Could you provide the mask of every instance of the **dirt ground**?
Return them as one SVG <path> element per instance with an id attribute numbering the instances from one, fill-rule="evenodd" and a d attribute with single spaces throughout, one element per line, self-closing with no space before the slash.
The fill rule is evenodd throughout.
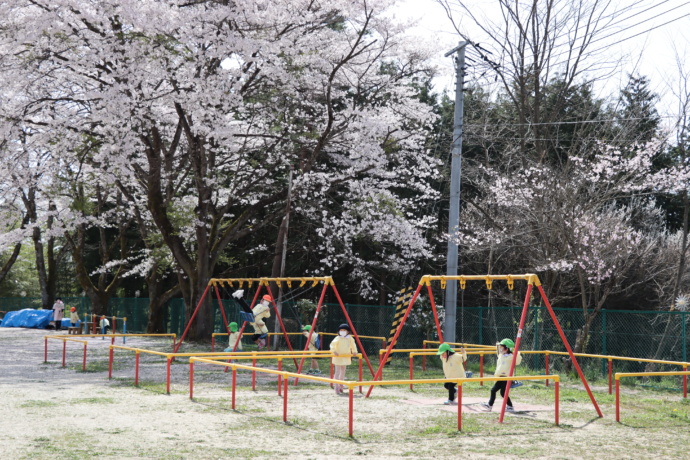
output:
<path id="1" fill-rule="evenodd" d="M 507 416 L 505 423 L 498 425 L 496 413 L 468 414 L 462 434 L 455 431 L 456 415 L 444 410 L 444 405 L 414 406 L 403 402 L 418 397 L 445 399 L 443 388 L 421 388 L 414 394 L 404 387 L 377 388 L 370 398 L 355 400 L 354 439 L 348 437 L 347 398 L 336 396 L 327 386 L 315 384 L 290 387 L 288 424 L 282 422 L 283 399 L 277 396 L 271 378 L 261 378 L 256 393 L 247 386 L 248 376 L 241 376 L 236 411 L 230 410 L 230 373 L 212 367 L 196 368 L 194 400 L 190 400 L 187 360 L 172 366 L 173 383 L 171 395 L 165 395 L 163 360 L 142 359 L 141 388 L 133 387 L 134 360 L 118 353 L 113 380 L 107 380 L 107 340 L 89 339 L 89 372 L 81 372 L 81 344 L 69 343 L 67 368 L 61 368 L 61 342 L 51 341 L 48 365 L 43 363 L 43 337 L 46 331 L 0 327 L 0 440 L 2 459 L 49 458 L 53 459 L 110 458 L 202 459 L 221 458 L 340 458 L 358 456 L 376 458 L 637 458 L 646 454 L 659 458 L 681 458 L 688 441 L 687 423 L 662 429 L 641 430 L 637 427 L 614 422 L 612 406 L 604 404 L 606 418 L 598 419 L 590 405 L 562 398 L 561 427 L 553 425 L 553 412 L 526 412 Z M 164 342 L 147 339 L 129 339 L 127 346 L 164 348 Z M 488 395 L 487 388 L 466 391 L 467 397 Z M 553 402 L 531 400 L 532 404 Z"/>

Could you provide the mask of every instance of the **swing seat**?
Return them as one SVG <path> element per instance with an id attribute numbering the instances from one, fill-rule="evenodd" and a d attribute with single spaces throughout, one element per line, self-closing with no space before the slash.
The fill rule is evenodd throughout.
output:
<path id="1" fill-rule="evenodd" d="M 516 381 L 512 381 L 511 384 L 510 388 L 516 388 L 524 385 L 522 381 L 514 380 Z"/>
<path id="2" fill-rule="evenodd" d="M 255 321 L 254 315 L 251 313 L 243 311 L 240 311 L 240 318 L 243 322 L 254 323 Z"/>

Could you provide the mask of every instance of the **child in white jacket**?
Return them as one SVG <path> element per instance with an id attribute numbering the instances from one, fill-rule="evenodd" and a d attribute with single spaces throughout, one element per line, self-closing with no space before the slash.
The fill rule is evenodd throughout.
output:
<path id="1" fill-rule="evenodd" d="M 334 379 L 341 380 L 345 379 L 346 368 L 351 362 L 351 356 L 358 353 L 356 344 L 352 335 L 352 331 L 348 324 L 340 324 L 338 335 L 330 344 L 330 349 L 335 356 L 331 359 L 335 368 Z M 343 385 L 335 384 L 335 393 L 339 395 L 343 394 Z"/>
<path id="2" fill-rule="evenodd" d="M 497 348 L 497 364 L 494 376 L 500 377 L 504 377 L 508 376 L 513 357 L 512 350 L 515 345 L 512 340 L 507 338 L 496 344 Z M 491 395 L 488 403 L 481 403 L 481 405 L 489 411 L 491 411 L 496 398 L 496 394 L 500 390 L 501 397 L 505 396 L 506 386 L 511 383 L 508 381 L 496 381 L 491 390 Z M 514 412 L 514 408 L 511 400 L 508 397 L 506 410 L 509 412 Z M 516 360 L 516 365 L 521 364 L 521 355 L 518 353 Z"/>

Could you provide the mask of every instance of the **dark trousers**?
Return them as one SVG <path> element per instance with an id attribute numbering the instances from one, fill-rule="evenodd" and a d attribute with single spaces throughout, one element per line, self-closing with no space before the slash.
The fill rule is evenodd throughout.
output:
<path id="1" fill-rule="evenodd" d="M 456 383 L 447 382 L 443 384 L 445 388 L 448 389 L 449 397 L 448 395 L 448 400 L 453 401 L 455 400 L 455 391 Z"/>
<path id="2" fill-rule="evenodd" d="M 506 387 L 509 382 L 505 381 L 497 381 L 494 385 L 491 390 L 491 394 L 490 399 L 488 404 L 492 407 L 494 403 L 496 398 L 496 393 L 500 390 L 501 397 L 505 396 Z M 508 406 L 512 406 L 512 401 L 508 397 L 507 404 Z"/>

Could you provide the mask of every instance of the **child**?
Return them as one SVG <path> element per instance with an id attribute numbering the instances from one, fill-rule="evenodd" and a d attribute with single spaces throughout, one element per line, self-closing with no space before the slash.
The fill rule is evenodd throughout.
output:
<path id="1" fill-rule="evenodd" d="M 335 356 L 331 359 L 335 368 L 334 379 L 339 380 L 344 380 L 347 365 L 351 364 L 351 356 L 358 353 L 355 341 L 352 335 L 352 331 L 348 324 L 341 324 L 339 327 L 338 336 L 330 343 L 330 349 Z M 338 396 L 343 394 L 343 385 L 335 384 L 335 392 Z"/>
<path id="2" fill-rule="evenodd" d="M 78 324 L 80 320 L 77 312 L 75 307 L 71 307 L 70 312 L 70 324 L 72 328 L 77 327 L 77 322 Z"/>
<path id="3" fill-rule="evenodd" d="M 230 333 L 228 338 L 229 338 L 228 348 L 223 351 L 227 352 L 238 351 L 243 351 L 242 343 L 240 339 L 240 335 L 238 331 L 238 324 L 235 322 L 231 322 L 229 325 Z M 237 347 L 235 350 L 235 345 L 237 342 Z"/>
<path id="4" fill-rule="evenodd" d="M 310 340 L 309 337 L 311 329 L 311 325 L 307 325 L 302 328 L 303 335 L 309 339 L 308 352 L 309 351 L 318 351 L 317 341 L 318 335 L 315 331 L 311 334 Z M 314 357 L 311 360 L 310 368 L 307 374 L 317 375 L 321 374 L 318 363 Z"/>
<path id="5" fill-rule="evenodd" d="M 103 334 L 107 334 L 110 330 L 111 328 L 109 320 L 104 316 L 102 316 L 100 321 L 99 324 L 99 331 Z"/>
<path id="6" fill-rule="evenodd" d="M 254 333 L 251 339 L 257 344 L 259 351 L 266 346 L 266 339 L 268 336 L 268 330 L 263 320 L 270 317 L 270 305 L 272 298 L 271 296 L 267 294 L 263 296 L 261 301 L 252 310 L 243 298 L 244 290 L 240 289 L 235 291 L 232 295 L 238 302 L 245 313 L 252 313 L 255 322 L 250 323 L 254 329 Z"/>
<path id="7" fill-rule="evenodd" d="M 465 378 L 465 373 L 464 364 L 467 360 L 467 355 L 465 350 L 461 347 L 459 355 L 455 353 L 450 345 L 446 343 L 440 345 L 437 353 L 442 361 L 444 374 L 447 379 L 454 378 Z M 456 387 L 457 384 L 453 382 L 447 382 L 443 385 L 448 391 L 448 400 L 443 403 L 446 405 L 458 405 L 455 401 Z"/>
<path id="8" fill-rule="evenodd" d="M 497 348 L 497 364 L 494 376 L 501 377 L 506 377 L 508 375 L 513 357 L 512 350 L 515 346 L 514 342 L 510 339 L 505 338 L 496 344 Z M 496 398 L 496 393 L 500 390 L 501 397 L 504 397 L 507 385 L 511 382 L 505 381 L 496 381 L 491 390 L 491 395 L 488 403 L 481 403 L 481 405 L 489 411 L 491 411 Z M 508 397 L 506 410 L 509 412 L 514 412 L 514 408 L 510 399 Z M 521 356 L 518 352 L 516 359 L 516 366 L 521 363 Z"/>

